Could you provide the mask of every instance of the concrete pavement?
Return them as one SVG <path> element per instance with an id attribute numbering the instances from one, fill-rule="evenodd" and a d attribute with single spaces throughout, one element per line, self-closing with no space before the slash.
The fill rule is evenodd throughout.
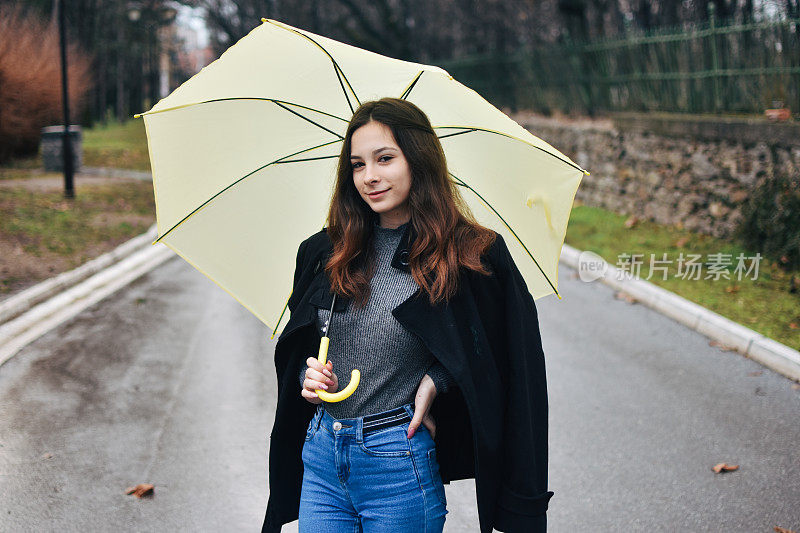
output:
<path id="1" fill-rule="evenodd" d="M 275 407 L 276 387 L 269 330 L 232 298 L 176 256 L 28 345 L 0 367 L 0 502 L 0 531 L 257 531 L 266 505 L 268 439 Z M 550 410 L 550 489 L 555 492 L 549 511 L 550 531 L 771 531 L 773 526 L 800 528 L 800 456 L 798 452 L 800 397 L 790 380 L 746 358 L 709 346 L 707 338 L 648 308 L 617 299 L 608 285 L 578 281 L 570 269 L 562 269 L 560 287 L 564 300 L 547 297 L 537 302 L 547 363 Z M 448 506 L 447 532 L 477 531 L 474 482 L 466 479 L 446 486 Z M 142 481 L 155 484 L 154 498 L 140 500 L 124 494 L 124 489 Z M 740 465 L 736 472 L 714 474 L 710 467 L 722 461 Z M 296 531 L 296 522 L 283 530 Z"/>

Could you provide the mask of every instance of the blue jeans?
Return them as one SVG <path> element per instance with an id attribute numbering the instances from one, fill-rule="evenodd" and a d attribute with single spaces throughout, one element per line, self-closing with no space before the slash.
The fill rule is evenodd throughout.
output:
<path id="1" fill-rule="evenodd" d="M 304 470 L 299 511 L 299 533 L 353 533 L 364 532 L 421 533 L 442 532 L 447 511 L 444 486 L 440 477 L 434 442 L 427 428 L 421 424 L 411 439 L 406 438 L 410 420 L 413 416 L 413 404 L 409 403 L 396 409 L 368 415 L 366 435 L 364 417 L 337 420 L 328 413 L 321 403 L 309 424 L 302 451 Z M 408 421 L 386 428 L 387 423 L 404 418 L 403 409 L 408 415 Z"/>

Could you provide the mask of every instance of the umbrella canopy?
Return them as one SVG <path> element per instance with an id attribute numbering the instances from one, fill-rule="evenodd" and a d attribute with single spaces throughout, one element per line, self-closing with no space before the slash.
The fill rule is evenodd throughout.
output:
<path id="1" fill-rule="evenodd" d="M 155 243 L 162 242 L 229 293 L 278 334 L 290 291 L 297 245 L 325 225 L 342 142 L 349 120 L 360 103 L 388 96 L 408 99 L 426 113 L 444 148 L 450 172 L 479 222 L 503 235 L 534 299 L 557 292 L 557 265 L 575 192 L 585 171 L 553 147 L 538 138 L 439 67 L 398 60 L 364 50 L 266 18 L 260 25 L 142 116 L 146 126 L 156 202 L 158 233 Z"/>

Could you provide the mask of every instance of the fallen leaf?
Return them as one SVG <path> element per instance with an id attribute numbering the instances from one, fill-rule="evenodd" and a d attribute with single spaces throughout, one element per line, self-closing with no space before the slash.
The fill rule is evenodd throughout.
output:
<path id="1" fill-rule="evenodd" d="M 794 390 L 800 390 L 800 384 L 795 383 L 790 387 Z"/>
<path id="2" fill-rule="evenodd" d="M 631 304 L 636 302 L 636 299 L 628 294 L 621 291 L 617 291 L 615 294 L 615 298 L 623 300 Z"/>
<path id="3" fill-rule="evenodd" d="M 725 472 L 737 470 L 739 466 L 737 465 L 729 465 L 726 463 L 720 463 L 716 465 L 711 469 L 716 473 Z"/>
<path id="4" fill-rule="evenodd" d="M 133 487 L 126 488 L 126 494 L 130 495 L 131 494 L 135 495 L 138 499 L 144 496 L 151 496 L 154 491 L 154 485 L 147 483 L 141 483 Z"/>
<path id="5" fill-rule="evenodd" d="M 41 457 L 45 459 L 48 459 L 53 457 L 53 454 L 49 452 L 45 452 Z"/>
<path id="6" fill-rule="evenodd" d="M 795 531 L 787 528 L 785 528 L 778 526 L 774 526 L 774 531 L 778 533 L 795 533 Z"/>
<path id="7" fill-rule="evenodd" d="M 729 286 L 725 287 L 725 292 L 730 293 L 734 293 L 738 292 L 740 287 L 737 285 L 732 285 L 734 286 Z"/>
<path id="8" fill-rule="evenodd" d="M 689 237 L 688 236 L 684 236 L 679 239 L 675 242 L 675 247 L 679 248 L 683 248 L 688 241 L 689 241 Z"/>
<path id="9" fill-rule="evenodd" d="M 711 340 L 708 346 L 717 347 L 723 351 L 735 351 L 736 349 L 735 347 L 727 345 L 715 340 Z"/>
<path id="10" fill-rule="evenodd" d="M 798 324 L 794 322 L 790 322 L 792 323 L 789 323 L 789 328 L 792 329 L 798 329 Z"/>
<path id="11" fill-rule="evenodd" d="M 759 376 L 763 374 L 763 371 L 754 371 L 747 374 L 750 376 Z"/>
<path id="12" fill-rule="evenodd" d="M 635 226 L 639 220 L 635 215 L 631 215 L 624 223 L 624 227 L 627 228 L 631 228 Z"/>

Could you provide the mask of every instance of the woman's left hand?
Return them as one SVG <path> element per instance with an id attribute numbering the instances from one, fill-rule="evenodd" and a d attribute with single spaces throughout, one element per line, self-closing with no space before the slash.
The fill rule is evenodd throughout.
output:
<path id="1" fill-rule="evenodd" d="M 415 401 L 414 417 L 410 423 L 407 438 L 411 439 L 421 423 L 428 429 L 433 438 L 435 434 L 435 422 L 433 418 L 428 412 L 437 394 L 437 391 L 434 383 L 430 376 L 426 374 L 421 381 L 417 390 Z"/>

